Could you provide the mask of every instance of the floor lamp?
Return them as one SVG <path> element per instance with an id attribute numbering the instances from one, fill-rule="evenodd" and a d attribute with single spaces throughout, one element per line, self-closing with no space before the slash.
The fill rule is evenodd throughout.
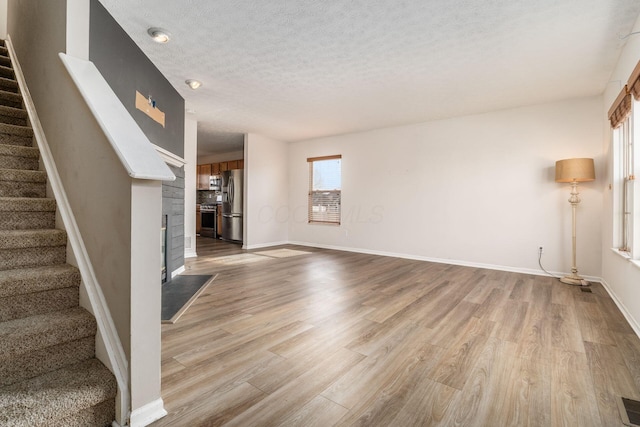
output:
<path id="1" fill-rule="evenodd" d="M 565 183 L 571 183 L 571 195 L 569 202 L 572 207 L 572 263 L 571 274 L 565 276 L 560 279 L 563 283 L 574 285 L 589 285 L 578 273 L 576 265 L 576 209 L 580 201 L 578 190 L 578 182 L 585 182 L 595 180 L 594 160 L 590 158 L 573 158 L 556 161 L 555 178 L 556 182 Z"/>

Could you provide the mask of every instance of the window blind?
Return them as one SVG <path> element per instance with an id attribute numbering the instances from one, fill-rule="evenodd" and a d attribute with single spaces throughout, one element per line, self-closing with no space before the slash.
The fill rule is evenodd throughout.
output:
<path id="1" fill-rule="evenodd" d="M 309 170 L 308 216 L 309 223 L 322 223 L 335 224 L 339 225 L 341 220 L 341 155 L 308 158 Z"/>
<path id="2" fill-rule="evenodd" d="M 631 112 L 632 100 L 631 95 L 626 84 L 612 105 L 609 111 L 608 116 L 611 123 L 611 127 L 615 129 L 616 128 L 621 125 Z"/>
<path id="3" fill-rule="evenodd" d="M 640 61 L 639 61 L 632 73 L 628 81 L 627 85 L 630 93 L 634 96 L 636 100 L 640 100 Z"/>

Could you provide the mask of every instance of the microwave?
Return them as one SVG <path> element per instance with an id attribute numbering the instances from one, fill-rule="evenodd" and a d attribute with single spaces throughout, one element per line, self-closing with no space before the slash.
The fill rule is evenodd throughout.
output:
<path id="1" fill-rule="evenodd" d="M 220 175 L 212 175 L 210 176 L 209 185 L 209 190 L 216 191 L 220 191 L 221 189 L 222 179 Z"/>

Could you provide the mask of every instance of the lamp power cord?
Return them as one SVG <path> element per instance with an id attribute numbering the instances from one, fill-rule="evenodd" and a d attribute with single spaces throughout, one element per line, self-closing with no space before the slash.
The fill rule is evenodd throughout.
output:
<path id="1" fill-rule="evenodd" d="M 542 247 L 539 247 L 538 252 L 538 263 L 542 271 L 543 271 L 548 275 L 558 280 L 561 278 L 551 273 L 544 268 L 541 261 L 542 254 L 543 250 Z"/>

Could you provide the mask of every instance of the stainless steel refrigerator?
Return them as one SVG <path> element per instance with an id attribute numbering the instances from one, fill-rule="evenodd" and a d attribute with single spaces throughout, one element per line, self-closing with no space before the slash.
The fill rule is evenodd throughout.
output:
<path id="1" fill-rule="evenodd" d="M 243 241 L 243 174 L 244 170 L 238 169 L 222 172 L 222 226 L 221 235 L 224 240 L 237 241 Z"/>

